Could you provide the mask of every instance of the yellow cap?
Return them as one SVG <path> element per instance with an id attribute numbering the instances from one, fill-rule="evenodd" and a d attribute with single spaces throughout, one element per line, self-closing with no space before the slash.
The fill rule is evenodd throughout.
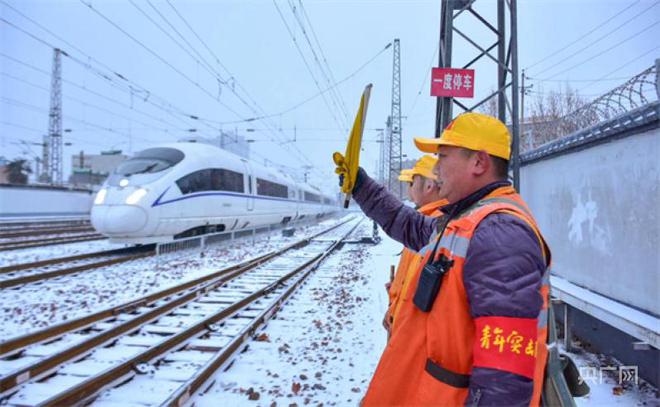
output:
<path id="1" fill-rule="evenodd" d="M 479 113 L 469 112 L 460 115 L 453 120 L 445 129 L 442 133 L 440 138 L 415 138 L 414 141 L 418 149 L 424 152 L 431 153 L 437 152 L 439 146 L 442 145 L 461 147 L 477 151 L 485 151 L 489 154 L 509 161 L 511 152 L 510 150 L 511 138 L 507 127 L 499 120 L 491 116 Z"/>
<path id="2" fill-rule="evenodd" d="M 431 179 L 435 180 L 436 178 L 432 171 L 438 159 L 431 155 L 424 155 L 418 160 L 412 170 L 412 175 L 420 175 L 425 177 Z"/>
<path id="3" fill-rule="evenodd" d="M 411 169 L 402 169 L 398 178 L 399 181 L 412 183 L 413 179 L 413 170 Z"/>

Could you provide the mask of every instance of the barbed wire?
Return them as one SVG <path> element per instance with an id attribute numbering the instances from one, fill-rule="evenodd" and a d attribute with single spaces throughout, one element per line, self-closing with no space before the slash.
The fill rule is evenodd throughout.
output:
<path id="1" fill-rule="evenodd" d="M 523 124 L 523 135 L 524 139 L 522 145 L 524 150 L 529 150 L 548 142 L 553 141 L 576 132 L 590 127 L 644 106 L 658 100 L 658 91 L 656 83 L 658 72 L 657 65 L 653 65 L 610 91 L 597 97 L 590 102 L 560 117 L 555 118 L 546 116 L 542 114 L 530 117 L 530 121 Z"/>

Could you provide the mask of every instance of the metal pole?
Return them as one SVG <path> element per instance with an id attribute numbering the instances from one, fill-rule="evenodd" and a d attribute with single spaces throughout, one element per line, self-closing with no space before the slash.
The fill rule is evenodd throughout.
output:
<path id="1" fill-rule="evenodd" d="M 520 193 L 520 173 L 519 150 L 519 140 L 520 136 L 519 121 L 519 108 L 518 103 L 519 99 L 518 74 L 518 58 L 517 35 L 517 9 L 516 0 L 510 0 L 510 10 L 511 38 L 510 43 L 512 78 L 512 129 L 513 143 L 512 147 L 513 165 L 513 174 L 514 188 Z"/>

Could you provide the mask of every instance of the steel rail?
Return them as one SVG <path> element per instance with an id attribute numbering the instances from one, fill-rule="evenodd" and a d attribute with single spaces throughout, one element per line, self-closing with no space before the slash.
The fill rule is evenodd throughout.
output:
<path id="1" fill-rule="evenodd" d="M 46 341 L 51 341 L 67 333 L 88 327 L 95 323 L 116 317 L 118 314 L 132 311 L 141 306 L 149 306 L 159 299 L 178 294 L 179 296 L 170 300 L 143 314 L 100 333 L 74 345 L 70 348 L 40 360 L 28 366 L 16 370 L 0 378 L 0 393 L 6 393 L 18 385 L 32 378 L 43 376 L 67 361 L 82 357 L 87 353 L 122 334 L 127 333 L 144 325 L 173 309 L 195 299 L 200 295 L 217 288 L 232 279 L 256 267 L 273 258 L 283 254 L 292 249 L 307 245 L 310 241 L 321 234 L 326 233 L 346 223 L 349 219 L 310 237 L 301 240 L 278 250 L 174 287 L 159 292 L 140 299 L 81 318 L 74 320 L 31 334 L 0 343 L 0 355 L 8 356 L 19 352 L 30 345 Z"/>
<path id="2" fill-rule="evenodd" d="M 54 278 L 89 270 L 111 265 L 118 264 L 143 258 L 155 255 L 155 252 L 148 252 L 114 258 L 67 268 L 39 273 L 29 274 L 23 276 L 2 280 L 0 280 L 0 289 L 2 289 L 25 284 Z"/>
<path id="3" fill-rule="evenodd" d="M 6 251 L 19 249 L 40 247 L 54 245 L 86 241 L 107 239 L 106 237 L 98 234 L 92 235 L 74 236 L 58 238 L 52 238 L 36 240 L 31 240 L 23 242 L 6 242 L 0 243 L 0 251 Z"/>
<path id="4" fill-rule="evenodd" d="M 309 275 L 311 266 L 318 265 L 318 262 L 329 254 L 329 249 L 323 251 L 266 286 L 256 290 L 225 308 L 208 316 L 179 332 L 116 365 L 65 390 L 38 404 L 40 406 L 52 406 L 84 404 L 99 393 L 114 384 L 123 382 L 134 374 L 135 367 L 141 364 L 146 364 L 162 358 L 168 353 L 185 346 L 187 342 L 206 333 L 212 332 L 212 326 L 237 314 L 258 300 L 271 293 L 291 279 L 306 270 L 303 276 Z M 302 281 L 302 277 L 285 292 L 287 298 Z M 213 284 L 213 288 L 205 286 L 203 291 L 208 292 L 221 284 Z M 331 248 L 335 248 L 343 237 L 332 244 Z M 250 331 L 242 336 L 244 341 L 249 337 Z M 281 295 L 276 304 L 283 300 Z M 349 233 L 354 231 L 355 225 Z M 269 310 L 273 309 L 272 305 Z"/>
<path id="5" fill-rule="evenodd" d="M 317 269 L 322 261 L 330 255 L 359 225 L 361 221 L 359 222 L 316 259 L 313 263 L 298 279 L 295 283 L 291 284 L 279 298 L 273 304 L 263 311 L 228 344 L 219 352 L 206 363 L 204 367 L 182 385 L 162 404 L 163 406 L 180 407 L 190 400 L 190 397 L 201 389 L 207 387 L 206 385 L 214 373 L 227 363 L 231 358 L 239 349 L 254 333 L 258 327 L 268 321 L 282 306 L 286 301 L 313 271 Z"/>
<path id="6" fill-rule="evenodd" d="M 57 234 L 77 233 L 84 232 L 94 232 L 94 228 L 88 225 L 80 226 L 65 228 L 64 229 L 60 227 L 56 228 L 30 229 L 20 229 L 20 231 L 11 230 L 5 231 L 4 230 L 0 231 L 0 239 L 4 239 L 18 237 L 37 236 Z"/>
<path id="7" fill-rule="evenodd" d="M 102 257 L 130 253 L 137 251 L 145 251 L 154 252 L 154 245 L 146 245 L 146 246 L 123 248 L 107 250 L 76 255 L 25 263 L 0 267 L 0 274 L 10 273 L 23 270 L 53 265 L 98 257 Z"/>

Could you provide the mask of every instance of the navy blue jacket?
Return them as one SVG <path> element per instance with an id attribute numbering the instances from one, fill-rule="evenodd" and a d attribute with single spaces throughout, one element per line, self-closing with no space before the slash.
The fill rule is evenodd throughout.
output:
<path id="1" fill-rule="evenodd" d="M 469 245 L 463 271 L 463 277 L 472 317 L 495 316 L 526 318 L 537 318 L 543 302 L 540 292 L 545 263 L 538 239 L 528 224 L 516 217 L 505 213 L 495 213 L 486 217 L 477 227 Z M 373 180 L 360 168 L 353 197 L 365 214 L 379 224 L 388 235 L 411 250 L 418 251 L 427 244 L 437 225 L 437 218 L 425 216 L 405 205 L 383 187 Z M 512 373 L 486 368 L 474 368 L 471 376 L 467 404 L 483 406 L 516 406 L 529 405 L 532 396 L 533 380 Z M 509 185 L 509 182 L 495 182 L 459 201 L 441 208 L 444 213 L 458 213 L 476 202 L 498 187 Z"/>

